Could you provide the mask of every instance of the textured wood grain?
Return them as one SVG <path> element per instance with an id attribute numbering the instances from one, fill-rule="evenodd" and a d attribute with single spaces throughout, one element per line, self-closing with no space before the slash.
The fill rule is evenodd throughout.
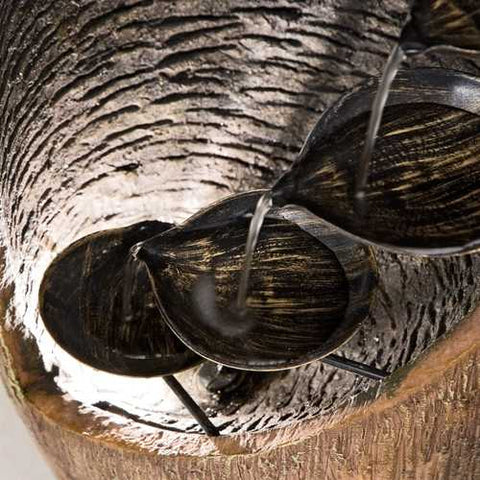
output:
<path id="1" fill-rule="evenodd" d="M 359 91 L 339 101 L 314 128 L 303 150 L 301 157 L 291 171 L 286 173 L 275 187 L 280 201 L 298 203 L 350 233 L 369 242 L 397 250 L 428 255 L 450 254 L 477 250 L 480 239 L 480 205 L 476 205 L 480 186 L 480 117 L 478 113 L 478 104 L 474 99 L 480 92 L 479 80 L 458 73 L 432 69 L 404 73 L 393 87 L 393 95 L 386 109 L 373 156 L 367 184 L 364 211 L 359 212 L 354 203 L 354 185 L 369 116 L 368 111 L 372 97 L 369 89 Z"/>
<path id="2" fill-rule="evenodd" d="M 368 249 L 334 231 L 322 222 L 298 209 L 290 208 L 289 214 L 282 218 L 281 212 L 268 214 L 261 232 L 253 260 L 245 314 L 236 313 L 235 302 L 240 274 L 244 266 L 245 248 L 250 221 L 250 217 L 237 217 L 247 203 L 256 204 L 241 193 L 211 207 L 180 226 L 141 243 L 137 255 L 147 265 L 164 319 L 190 348 L 209 359 L 231 367 L 264 371 L 291 368 L 316 360 L 332 352 L 353 335 L 367 315 L 372 301 L 376 275 L 374 259 Z M 260 195 L 255 193 L 249 196 L 258 201 Z"/>
<path id="3" fill-rule="evenodd" d="M 25 419 L 62 479 L 227 478 L 386 478 L 477 478 L 478 471 L 476 318 L 465 326 L 464 335 L 440 346 L 440 354 L 410 377 L 381 404 L 368 402 L 370 410 L 345 410 L 352 402 L 358 405 L 378 392 L 370 384 L 317 363 L 267 378 L 246 400 L 238 403 L 198 396 L 229 435 L 213 443 L 202 436 L 181 408 L 168 408 L 159 384 L 100 375 L 60 355 L 43 329 L 36 310 L 39 282 L 54 255 L 83 235 L 148 219 L 179 221 L 226 194 L 271 185 L 278 174 L 291 164 L 318 116 L 342 94 L 379 73 L 405 18 L 407 1 L 316 0 L 312 2 L 266 1 L 146 1 L 138 0 L 66 1 L 0 0 L 0 188 L 2 244 L 6 246 L 6 262 L 2 277 L 2 374 Z M 381 296 L 360 330 L 341 351 L 351 358 L 394 370 L 419 359 L 420 354 L 463 320 L 478 302 L 480 264 L 477 256 L 452 259 L 414 259 L 377 250 Z M 433 55 L 414 58 L 410 63 L 453 67 L 478 75 L 477 60 Z M 110 401 L 117 413 L 106 412 L 92 405 L 97 400 Z M 195 372 L 182 378 L 195 391 Z M 88 383 L 88 399 L 79 381 Z"/>
<path id="4" fill-rule="evenodd" d="M 328 480 L 348 478 L 412 479 L 419 478 L 478 478 L 480 451 L 476 432 L 479 415 L 476 387 L 480 378 L 478 363 L 479 318 L 477 312 L 446 341 L 441 343 L 413 369 L 399 377 L 400 385 L 395 387 L 395 379 L 389 386 L 395 388 L 393 397 L 388 391 L 372 406 L 353 410 L 339 418 L 326 429 L 313 420 L 270 435 L 253 436 L 249 434 L 230 439 L 207 440 L 218 453 L 214 456 L 199 458 L 180 456 L 168 461 L 147 450 L 142 454 L 126 448 L 124 444 L 91 442 L 88 437 L 72 433 L 43 418 L 36 409 L 27 409 L 25 419 L 41 443 L 47 449 L 60 479 L 87 478 L 105 480 L 113 477 L 121 480 L 155 475 L 160 478 L 180 479 L 187 475 L 200 479 L 221 478 L 256 478 L 260 475 L 270 478 L 306 480 L 320 476 Z M 27 389 L 24 401 L 34 401 L 37 406 L 45 406 L 46 399 L 38 388 Z M 80 429 L 85 428 L 92 419 L 87 416 L 76 417 L 76 406 L 71 404 L 69 418 Z M 272 441 L 278 442 L 275 449 L 271 450 Z M 255 451 L 256 455 L 244 454 Z"/>

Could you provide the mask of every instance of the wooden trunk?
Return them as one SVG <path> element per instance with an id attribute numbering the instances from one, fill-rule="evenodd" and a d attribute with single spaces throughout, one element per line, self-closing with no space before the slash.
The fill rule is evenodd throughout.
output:
<path id="1" fill-rule="evenodd" d="M 350 357 L 395 372 L 380 388 L 370 381 L 358 379 L 317 362 L 285 373 L 265 375 L 248 395 L 223 402 L 204 394 L 195 382 L 196 370 L 179 376 L 201 403 L 210 408 L 214 422 L 226 424 L 225 435 L 214 439 L 203 436 L 181 408 L 167 397 L 161 380 L 131 380 L 97 372 L 62 353 L 46 333 L 37 312 L 38 288 L 44 272 L 54 255 L 85 234 L 148 219 L 178 222 L 225 194 L 268 186 L 290 165 L 319 114 L 343 94 L 372 76 L 378 76 L 406 16 L 407 1 L 316 0 L 309 2 L 246 0 L 161 1 L 157 0 L 0 0 L 0 124 L 2 273 L 0 349 L 3 380 L 17 408 L 61 480 L 208 479 L 403 479 L 480 479 L 480 401 L 478 397 L 480 346 L 480 256 L 424 260 L 376 250 L 381 283 L 375 306 L 361 330 L 340 352 Z M 436 54 L 417 58 L 414 63 L 447 66 L 474 74 L 480 72 L 476 60 Z"/>

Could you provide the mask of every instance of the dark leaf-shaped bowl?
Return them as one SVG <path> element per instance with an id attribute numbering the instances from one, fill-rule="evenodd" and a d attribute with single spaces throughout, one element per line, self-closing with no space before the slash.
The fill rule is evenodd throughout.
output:
<path id="1" fill-rule="evenodd" d="M 171 228 L 170 224 L 152 221 L 139 223 L 128 227 L 98 232 L 78 240 L 61 253 L 47 269 L 40 290 L 40 313 L 47 329 L 57 343 L 65 350 L 79 360 L 95 368 L 117 374 L 148 377 L 175 373 L 198 363 L 201 359 L 179 341 L 162 319 L 157 310 L 147 271 L 142 263 L 133 261 L 130 252 L 131 246 Z"/>
<path id="2" fill-rule="evenodd" d="M 480 243 L 480 79 L 457 72 L 441 69 L 419 69 L 401 72 L 394 84 L 388 101 L 371 164 L 366 191 L 366 203 L 360 212 L 354 201 L 354 186 L 365 138 L 365 133 L 376 85 L 370 85 L 344 97 L 323 115 L 309 136 L 296 163 L 273 187 L 276 204 L 293 203 L 304 206 L 312 212 L 356 238 L 366 242 L 399 251 L 425 255 L 448 255 L 477 250 Z"/>
<path id="3" fill-rule="evenodd" d="M 240 318 L 229 308 L 236 295 L 245 255 L 245 248 L 250 218 L 236 215 L 245 211 L 253 212 L 262 192 L 253 192 L 233 196 L 201 212 L 181 226 L 142 243 L 136 253 L 147 265 L 166 321 L 185 344 L 200 355 L 215 362 L 234 368 L 263 371 L 292 368 L 326 356 L 351 337 L 368 313 L 376 278 L 374 260 L 369 249 L 343 235 L 305 210 L 293 207 L 273 211 L 265 220 L 254 256 L 245 316 Z M 216 308 L 223 314 L 215 316 L 211 310 Z M 241 322 L 247 322 L 248 328 L 243 329 Z"/>
<path id="4" fill-rule="evenodd" d="M 414 53 L 434 49 L 453 49 L 461 53 L 480 53 L 480 6 L 476 0 L 413 0 L 410 18 L 403 30 L 400 40 L 400 44 L 405 51 Z"/>

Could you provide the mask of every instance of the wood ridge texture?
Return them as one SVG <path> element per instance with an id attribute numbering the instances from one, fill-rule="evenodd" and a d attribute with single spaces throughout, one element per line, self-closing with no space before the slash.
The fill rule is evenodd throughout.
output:
<path id="1" fill-rule="evenodd" d="M 339 353 L 396 373 L 379 389 L 316 362 L 278 375 L 251 402 L 238 408 L 240 420 L 232 419 L 226 435 L 213 439 L 197 433 L 196 426 L 164 414 L 166 429 L 157 429 L 155 422 L 134 412 L 126 419 L 122 405 L 103 401 L 96 410 L 72 387 L 75 377 L 62 362 L 38 315 L 38 293 L 43 275 L 55 256 L 77 240 L 95 232 L 145 221 L 176 223 L 231 194 L 269 187 L 295 160 L 306 136 L 321 114 L 344 94 L 379 74 L 407 16 L 408 0 L 317 0 L 301 2 L 286 0 L 45 0 L 0 0 L 0 358 L 2 381 L 60 480 L 257 480 L 460 480 L 480 479 L 480 308 L 480 256 L 432 259 L 396 255 L 374 247 L 379 274 L 378 296 L 361 328 Z M 480 76 L 478 59 L 431 54 L 407 61 L 405 66 L 441 66 Z M 99 372 L 82 370 L 94 380 Z"/>

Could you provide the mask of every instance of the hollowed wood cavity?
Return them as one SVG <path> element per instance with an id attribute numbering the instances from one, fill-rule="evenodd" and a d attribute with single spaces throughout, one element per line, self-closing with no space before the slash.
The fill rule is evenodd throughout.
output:
<path id="1" fill-rule="evenodd" d="M 258 8 L 239 2 L 70 1 L 36 2 L 5 0 L 0 11 L 0 128 L 2 232 L 6 255 L 5 279 L 14 283 L 10 325 L 20 325 L 38 347 L 47 369 L 59 366 L 55 381 L 49 376 L 30 393 L 55 386 L 79 402 L 73 409 L 105 416 L 108 409 L 111 431 L 128 442 L 156 445 L 155 425 L 191 432 L 200 431 L 190 417 L 162 389 L 160 379 L 128 379 L 98 372 L 63 354 L 47 334 L 38 315 L 38 291 L 43 275 L 55 255 L 86 234 L 149 219 L 176 223 L 228 194 L 269 185 L 295 158 L 307 134 L 322 111 L 342 94 L 378 72 L 391 45 L 386 42 L 398 34 L 407 2 L 389 2 L 389 13 L 373 32 L 372 21 L 379 5 L 365 5 L 365 15 L 348 0 L 281 6 L 260 2 Z M 415 259 L 375 250 L 379 272 L 379 295 L 365 323 L 340 352 L 351 358 L 392 371 L 412 360 L 465 316 L 478 301 L 480 263 L 475 255 L 451 259 Z M 373 385 L 369 382 L 315 362 L 291 371 L 251 377 L 241 394 L 224 398 L 206 395 L 197 383 L 195 369 L 178 376 L 226 433 L 264 431 L 322 414 L 328 422 L 340 409 Z M 34 355 L 26 341 L 22 355 Z"/>

